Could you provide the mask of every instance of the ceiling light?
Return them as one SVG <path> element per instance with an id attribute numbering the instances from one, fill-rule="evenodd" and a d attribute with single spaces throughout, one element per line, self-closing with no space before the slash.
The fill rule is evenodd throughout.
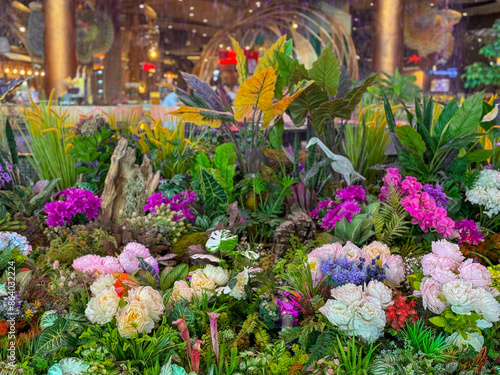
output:
<path id="1" fill-rule="evenodd" d="M 29 69 L 27 73 L 30 77 L 32 75 L 32 71 L 30 70 Z"/>
<path id="2" fill-rule="evenodd" d="M 205 33 L 202 34 L 203 37 L 207 37 L 207 34 Z"/>
<path id="3" fill-rule="evenodd" d="M 466 17 L 468 15 L 467 12 L 462 13 L 463 16 Z"/>
<path id="4" fill-rule="evenodd" d="M 292 25 L 293 29 L 297 29 L 298 28 L 298 24 L 297 23 L 293 23 Z"/>
<path id="5" fill-rule="evenodd" d="M 431 2 L 430 5 L 431 7 L 435 6 L 435 4 Z"/>
<path id="6" fill-rule="evenodd" d="M 354 31 L 358 29 L 355 27 L 353 27 L 352 30 L 354 30 Z"/>
<path id="7" fill-rule="evenodd" d="M 250 8 L 249 13 L 253 13 L 253 9 L 251 9 Z"/>
<path id="8" fill-rule="evenodd" d="M 15 68 L 13 71 L 13 74 L 17 74 L 18 72 L 17 68 L 16 70 Z"/>
<path id="9" fill-rule="evenodd" d="M 203 22 L 206 23 L 208 22 L 208 19 L 203 19 Z"/>
<path id="10" fill-rule="evenodd" d="M 258 6 L 258 9 L 261 5 L 261 2 L 259 1 L 258 0 L 255 4 L 257 8 Z"/>
<path id="11" fill-rule="evenodd" d="M 204 62 L 208 62 L 209 61 L 207 57 L 206 59 L 205 57 Z"/>
<path id="12" fill-rule="evenodd" d="M 5 74 L 6 74 L 10 72 L 10 70 L 11 69 L 7 68 L 4 70 Z"/>
<path id="13" fill-rule="evenodd" d="M 189 13 L 190 18 L 191 17 L 194 17 L 194 13 Z"/>
<path id="14" fill-rule="evenodd" d="M 250 46 L 246 46 L 245 49 L 248 50 L 250 49 Z"/>
<path id="15" fill-rule="evenodd" d="M 223 48 L 224 46 L 225 45 L 221 44 L 220 43 L 219 48 Z"/>
<path id="16" fill-rule="evenodd" d="M 482 42 L 482 39 L 480 38 L 477 39 L 478 42 Z"/>
<path id="17" fill-rule="evenodd" d="M 38 76 L 40 74 L 37 70 L 35 73 L 35 76 Z"/>
<path id="18" fill-rule="evenodd" d="M 194 29 L 193 28 L 192 33 L 196 33 L 197 31 L 198 30 Z"/>
<path id="19" fill-rule="evenodd" d="M 24 33 L 26 30 L 27 29 L 23 26 L 21 26 L 20 28 L 19 26 L 19 31 Z"/>
<path id="20" fill-rule="evenodd" d="M 172 29 L 174 27 L 172 25 L 168 25 L 168 29 Z"/>
<path id="21" fill-rule="evenodd" d="M 42 77 L 45 76 L 45 72 L 43 70 L 40 74 Z"/>
<path id="22" fill-rule="evenodd" d="M 194 10 L 195 8 L 196 7 L 192 6 L 188 9 L 190 10 Z"/>
<path id="23" fill-rule="evenodd" d="M 228 51 L 231 49 L 229 46 L 225 49 Z"/>
<path id="24" fill-rule="evenodd" d="M 358 18 L 354 18 L 354 21 L 358 22 L 356 21 L 360 20 Z"/>
<path id="25" fill-rule="evenodd" d="M 373 1 L 372 3 L 371 1 L 370 6 L 372 6 L 373 8 L 374 4 Z"/>
<path id="26" fill-rule="evenodd" d="M 22 70 L 21 69 L 20 74 L 24 76 L 26 72 L 24 71 L 26 70 Z"/>

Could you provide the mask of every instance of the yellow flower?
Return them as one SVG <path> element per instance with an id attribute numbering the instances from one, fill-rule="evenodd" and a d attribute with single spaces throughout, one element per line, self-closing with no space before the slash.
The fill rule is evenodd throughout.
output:
<path id="1" fill-rule="evenodd" d="M 149 315 L 148 308 L 144 302 L 137 300 L 132 300 L 123 308 L 119 312 L 117 318 L 117 328 L 120 335 L 127 338 L 131 337 L 135 333 L 141 334 L 145 332 L 147 333 L 151 332 L 154 327 L 154 322 Z"/>

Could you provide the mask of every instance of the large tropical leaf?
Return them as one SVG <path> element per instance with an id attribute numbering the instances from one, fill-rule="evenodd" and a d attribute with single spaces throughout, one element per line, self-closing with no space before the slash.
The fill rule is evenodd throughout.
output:
<path id="1" fill-rule="evenodd" d="M 236 53 L 236 58 L 237 62 L 236 67 L 239 77 L 239 83 L 242 84 L 247 77 L 247 70 L 246 57 L 243 50 L 237 41 L 231 37 L 229 37 L 231 41 L 233 48 L 233 49 Z"/>
<path id="2" fill-rule="evenodd" d="M 460 137 L 460 136 L 472 133 L 478 126 L 482 118 L 483 105 L 482 105 L 484 94 L 483 90 L 466 99 L 450 121 L 449 129 L 451 137 Z"/>
<path id="3" fill-rule="evenodd" d="M 275 51 L 275 57 L 278 63 L 279 70 L 278 71 L 276 84 L 275 89 L 275 96 L 277 99 L 281 99 L 283 95 L 283 91 L 285 87 L 287 87 L 294 71 L 297 69 L 301 71 L 305 74 L 307 74 L 307 69 L 295 59 L 289 56 L 282 52 Z"/>
<path id="4" fill-rule="evenodd" d="M 376 76 L 371 76 L 366 79 L 361 85 L 355 87 L 350 91 L 347 93 L 344 99 L 347 101 L 348 105 L 348 109 L 352 112 L 361 100 L 363 95 L 376 78 Z"/>
<path id="5" fill-rule="evenodd" d="M 64 347 L 68 347 L 68 335 L 66 331 L 69 325 L 68 320 L 61 318 L 59 318 L 50 326 L 41 332 L 35 344 L 35 354 L 42 357 L 48 354 L 55 352 Z"/>
<path id="6" fill-rule="evenodd" d="M 485 160 L 491 157 L 493 152 L 492 150 L 478 149 L 471 152 L 466 153 L 465 156 L 468 162 L 480 162 Z"/>
<path id="7" fill-rule="evenodd" d="M 453 99 L 444 107 L 434 127 L 433 131 L 433 135 L 439 138 L 443 131 L 454 115 L 458 110 L 458 105 L 456 99 Z"/>
<path id="8" fill-rule="evenodd" d="M 233 181 L 236 169 L 236 155 L 234 145 L 231 143 L 226 143 L 217 147 L 215 152 L 215 156 L 213 160 L 214 167 L 220 171 L 221 176 L 225 183 L 224 187 L 229 196 L 232 193 L 234 185 Z"/>
<path id="9" fill-rule="evenodd" d="M 312 119 L 312 125 L 318 134 L 318 135 L 322 135 L 324 130 L 324 126 L 325 121 L 329 120 L 333 120 L 336 116 L 345 119 L 350 119 L 352 111 L 349 110 L 348 103 L 343 99 L 334 99 L 334 100 L 321 104 L 317 109 L 313 110 L 311 115 Z"/>
<path id="10" fill-rule="evenodd" d="M 280 116 L 284 113 L 291 103 L 309 87 L 314 83 L 311 81 L 303 80 L 296 85 L 290 90 L 290 94 L 281 100 L 275 103 L 270 110 L 264 112 L 264 117 L 263 128 L 267 127 L 276 116 Z"/>
<path id="11" fill-rule="evenodd" d="M 270 48 L 266 50 L 263 56 L 259 58 L 257 66 L 255 70 L 255 74 L 256 73 L 260 72 L 270 67 L 275 71 L 279 70 L 278 69 L 278 64 L 274 55 L 274 51 L 284 52 L 285 45 L 286 39 L 286 35 L 284 35 L 275 42 Z"/>
<path id="12" fill-rule="evenodd" d="M 210 172 L 204 168 L 200 168 L 200 181 L 204 199 L 206 204 L 208 208 L 214 210 L 219 209 L 220 205 L 224 205 L 228 203 L 228 196 L 221 182 L 223 180 L 219 170 L 212 169 Z"/>
<path id="13" fill-rule="evenodd" d="M 168 269 L 166 268 L 162 271 L 160 279 L 160 286 L 163 291 L 169 289 L 174 286 L 175 281 L 184 280 L 188 275 L 189 271 L 189 267 L 187 263 L 183 263 L 178 265 L 173 269 L 171 271 L 167 272 Z"/>
<path id="14" fill-rule="evenodd" d="M 329 94 L 334 97 L 337 92 L 338 85 L 341 72 L 339 69 L 339 62 L 332 49 L 331 43 L 328 43 L 322 51 L 317 60 L 313 63 L 312 67 L 309 71 L 309 77 L 319 86 Z"/>
<path id="15" fill-rule="evenodd" d="M 233 234 L 227 230 L 224 229 L 222 230 L 213 231 L 206 244 L 206 249 L 211 252 L 215 252 L 219 251 L 224 252 L 232 251 L 236 246 L 238 242 L 238 237 Z"/>
<path id="16" fill-rule="evenodd" d="M 402 145 L 408 147 L 412 149 L 421 155 L 426 151 L 426 146 L 420 134 L 414 129 L 409 125 L 404 125 L 402 126 L 398 126 L 395 130 L 398 137 Z"/>
<path id="17" fill-rule="evenodd" d="M 299 95 L 295 101 L 290 104 L 288 113 L 296 126 L 302 126 L 308 115 L 322 104 L 328 101 L 328 96 L 326 92 L 322 90 L 318 85 L 312 84 L 300 95 Z M 290 84 L 296 84 L 303 80 L 309 78 L 304 72 L 297 68 L 292 74 L 290 80 Z"/>
<path id="18" fill-rule="evenodd" d="M 221 126 L 222 122 L 234 122 L 234 118 L 232 114 L 228 112 L 220 112 L 212 110 L 201 108 L 194 108 L 186 106 L 182 106 L 176 110 L 169 113 L 170 114 L 178 117 L 184 121 L 193 123 L 197 125 L 207 125 L 213 128 L 217 128 Z"/>
<path id="19" fill-rule="evenodd" d="M 254 106 L 264 112 L 269 110 L 272 108 L 276 78 L 275 70 L 271 67 L 269 67 L 256 73 L 255 73 L 253 77 L 246 80 L 242 84 L 234 102 L 235 112 L 235 119 L 239 121 L 243 120 Z"/>
<path id="20" fill-rule="evenodd" d="M 213 110 L 221 112 L 225 112 L 224 111 L 222 104 L 219 98 L 211 88 L 208 83 L 199 79 L 195 76 L 187 73 L 181 72 L 181 74 L 184 79 L 189 87 L 208 103 Z"/>
<path id="21" fill-rule="evenodd" d="M 159 287 L 160 279 L 158 272 L 157 272 L 153 266 L 140 257 L 141 258 L 138 258 L 140 262 L 140 268 L 145 271 L 149 272 L 154 278 L 156 281 L 156 286 Z"/>
<path id="22" fill-rule="evenodd" d="M 90 366 L 83 361 L 82 359 L 70 357 L 66 357 L 68 358 L 64 358 L 59 362 L 53 365 L 48 369 L 47 375 L 82 375 L 86 374 Z"/>
<path id="23" fill-rule="evenodd" d="M 9 84 L 5 85 L 0 85 L 0 100 L 3 100 L 7 94 L 13 90 L 21 85 L 25 80 L 24 78 L 17 78 L 19 79 L 12 80 Z"/>

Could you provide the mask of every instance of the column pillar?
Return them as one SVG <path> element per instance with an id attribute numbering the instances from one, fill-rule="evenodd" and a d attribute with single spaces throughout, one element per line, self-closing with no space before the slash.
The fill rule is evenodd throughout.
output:
<path id="1" fill-rule="evenodd" d="M 74 0 L 43 0 L 44 24 L 44 50 L 45 70 L 46 74 L 45 81 L 46 82 L 45 89 L 48 97 L 53 89 L 57 97 L 66 91 L 67 87 L 64 82 L 65 78 L 75 76 L 77 66 L 76 45 L 75 9 Z"/>
<path id="2" fill-rule="evenodd" d="M 401 69 L 403 56 L 404 40 L 404 0 L 374 0 L 375 4 L 373 26 L 374 30 L 372 46 L 373 50 L 373 70 L 376 72 L 382 72 L 393 75 L 396 68 Z"/>

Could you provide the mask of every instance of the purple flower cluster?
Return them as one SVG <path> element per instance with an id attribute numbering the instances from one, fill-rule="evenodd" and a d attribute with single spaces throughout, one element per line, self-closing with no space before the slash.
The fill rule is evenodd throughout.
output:
<path id="1" fill-rule="evenodd" d="M 326 276 L 330 286 L 339 286 L 350 283 L 360 285 L 367 283 L 372 280 L 382 281 L 385 277 L 385 271 L 379 260 L 377 263 L 378 258 L 372 260 L 367 266 L 364 258 L 359 258 L 350 262 L 347 257 L 332 259 L 322 260 L 320 266 L 322 273 Z"/>
<path id="2" fill-rule="evenodd" d="M 436 186 L 430 185 L 432 184 L 427 184 L 423 186 L 423 190 L 427 193 L 435 200 L 437 208 L 438 207 L 440 207 L 447 208 L 448 204 L 446 193 L 444 193 L 444 188 L 439 185 L 439 182 L 436 182 Z"/>
<path id="3" fill-rule="evenodd" d="M 455 223 L 455 228 L 458 232 L 460 237 L 459 244 L 465 243 L 469 243 L 473 245 L 477 245 L 484 240 L 484 235 L 479 229 L 477 223 L 471 220 L 465 219 Z"/>
<path id="4" fill-rule="evenodd" d="M 44 210 L 48 215 L 46 222 L 47 225 L 55 227 L 57 226 L 70 225 L 75 217 L 85 218 L 87 220 L 95 219 L 98 215 L 101 204 L 101 199 L 95 196 L 91 191 L 75 188 L 70 188 L 61 192 L 59 196 L 64 198 L 58 201 L 50 202 L 45 205 Z"/>
<path id="5" fill-rule="evenodd" d="M 149 197 L 148 197 L 146 205 L 144 206 L 144 210 L 155 213 L 157 212 L 157 208 L 163 204 L 164 206 L 168 206 L 169 209 L 173 211 L 182 213 L 182 217 L 187 218 L 192 221 L 196 218 L 190 210 L 190 205 L 194 202 L 196 198 L 196 194 L 187 190 L 184 191 L 169 198 L 161 194 L 163 193 L 155 193 Z M 174 216 L 174 220 L 179 220 L 179 216 Z"/>
<path id="6" fill-rule="evenodd" d="M 12 165 L 8 163 L 6 163 L 6 164 L 8 171 L 4 171 L 1 164 L 0 165 L 0 189 L 4 187 L 7 183 L 8 184 L 12 182 L 11 172 L 12 174 Z"/>
<path id="7" fill-rule="evenodd" d="M 329 199 L 318 203 L 318 207 L 310 213 L 311 217 L 318 219 L 322 217 L 321 228 L 325 230 L 333 230 L 336 224 L 345 217 L 348 222 L 352 221 L 353 217 L 361 211 L 360 205 L 366 200 L 366 192 L 361 186 L 348 186 L 347 188 L 337 191 L 336 194 L 337 200 Z"/>

